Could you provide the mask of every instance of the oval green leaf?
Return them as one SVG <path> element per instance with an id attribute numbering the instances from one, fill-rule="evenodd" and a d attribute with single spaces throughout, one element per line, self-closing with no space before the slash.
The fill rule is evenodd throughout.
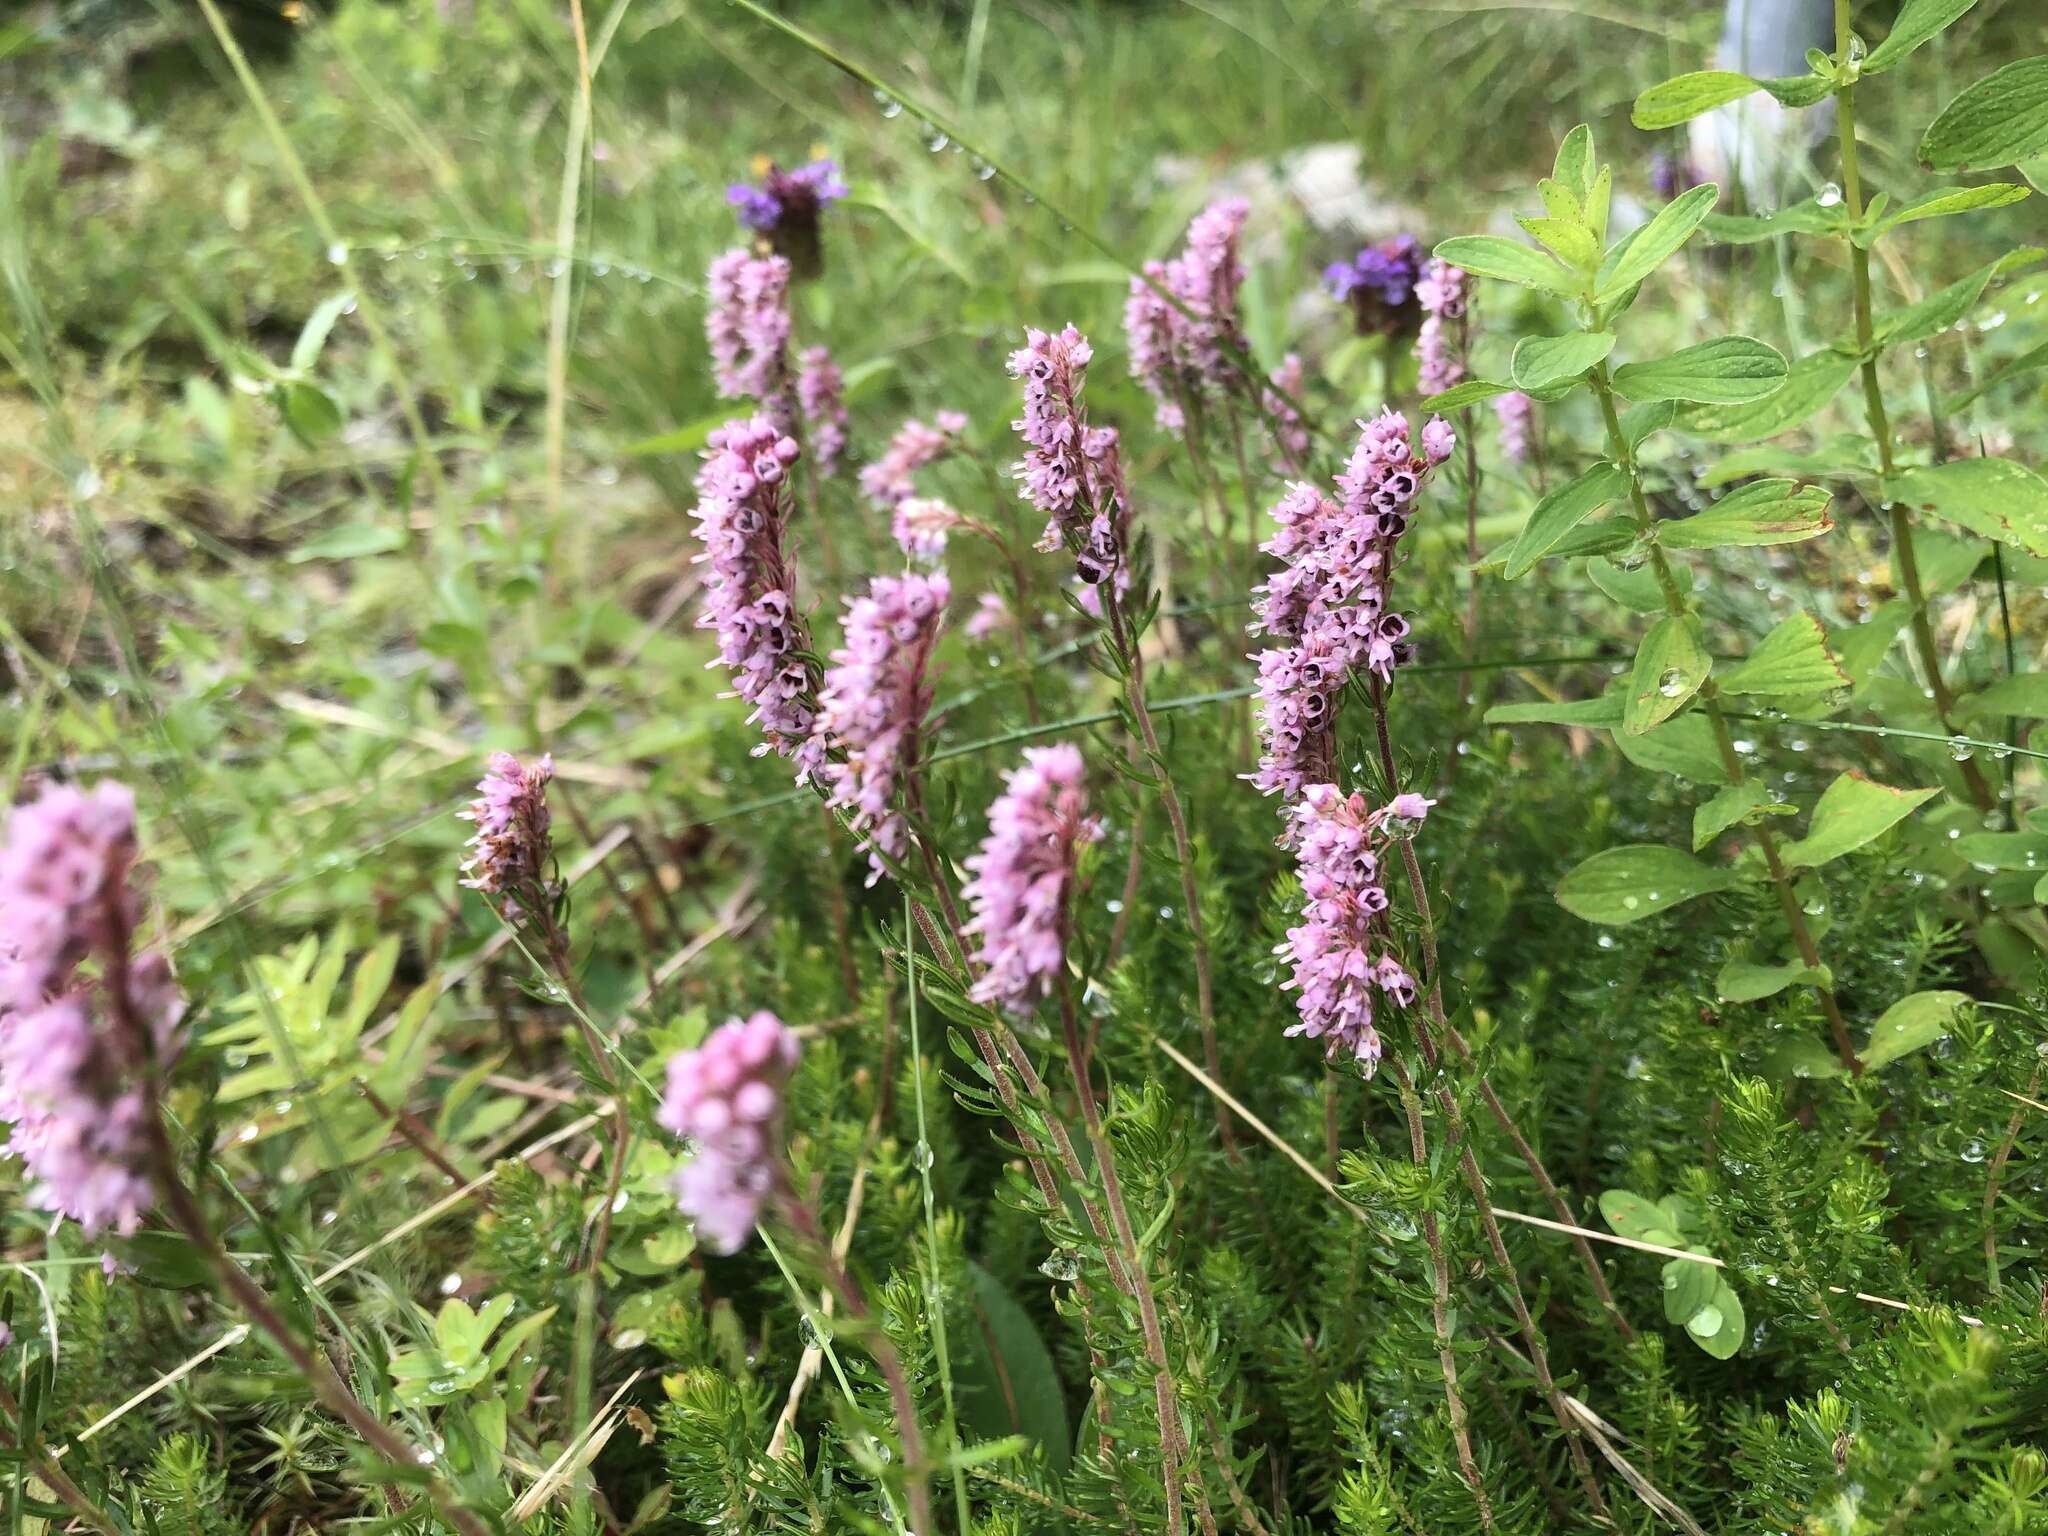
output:
<path id="1" fill-rule="evenodd" d="M 1626 734 L 1641 735 L 1678 712 L 1689 702 L 1711 671 L 1712 661 L 1704 646 L 1695 619 L 1669 615 L 1652 626 L 1640 644 L 1629 681 L 1622 728 Z"/>
<path id="2" fill-rule="evenodd" d="M 1892 495 L 1918 511 L 1928 512 L 1992 539 L 2019 547 L 2035 557 L 2048 556 L 2048 480 L 2020 463 L 1996 458 L 1971 458 L 1901 471 L 1887 483 Z"/>
<path id="3" fill-rule="evenodd" d="M 1681 851 L 1659 845 L 1641 844 L 1605 850 L 1580 864 L 1557 886 L 1556 899 L 1568 911 L 1586 921 L 1614 926 L 1636 922 L 1705 894 L 1729 889 L 1740 882 L 1734 871 L 1704 864 Z"/>
<path id="4" fill-rule="evenodd" d="M 1507 580 L 1519 579 L 1581 521 L 1627 492 L 1628 476 L 1615 465 L 1603 462 L 1541 499 L 1531 514 L 1508 557 L 1504 573 Z"/>
<path id="5" fill-rule="evenodd" d="M 1617 340 L 1611 332 L 1597 332 L 1575 332 L 1553 337 L 1526 337 L 1517 344 L 1513 352 L 1510 371 L 1517 387 L 1525 391 L 1534 392 L 1581 377 L 1607 357 Z"/>
<path id="6" fill-rule="evenodd" d="M 1594 298 L 1596 304 L 1609 303 L 1643 281 L 1688 240 L 1718 200 L 1718 187 L 1710 182 L 1688 190 L 1663 208 L 1624 246 L 1617 246 L 1607 257 L 1596 280 Z"/>
<path id="7" fill-rule="evenodd" d="M 1625 398 L 1640 402 L 1667 400 L 1714 404 L 1744 404 L 1776 393 L 1790 373 L 1785 358 L 1767 343 L 1746 336 L 1726 336 L 1688 347 L 1663 359 L 1627 364 L 1615 371 L 1612 387 Z"/>
<path id="8" fill-rule="evenodd" d="M 1865 845 L 1911 814 L 1917 807 L 1939 792 L 1937 788 L 1899 789 L 1879 784 L 1852 770 L 1839 776 L 1820 797 L 1811 816 L 1807 837 L 1783 846 L 1780 855 L 1788 868 L 1818 867 Z"/>
<path id="9" fill-rule="evenodd" d="M 1568 295 L 1577 291 L 1578 281 L 1547 255 L 1526 244 L 1499 236 L 1457 236 L 1441 242 L 1433 251 L 1437 257 L 1468 272 L 1550 292 Z"/>
<path id="10" fill-rule="evenodd" d="M 1933 169 L 1947 171 L 2003 165 L 2048 152 L 2048 55 L 2011 62 L 1968 88 L 1947 105 L 1928 129 L 1919 144 L 1919 159 Z"/>

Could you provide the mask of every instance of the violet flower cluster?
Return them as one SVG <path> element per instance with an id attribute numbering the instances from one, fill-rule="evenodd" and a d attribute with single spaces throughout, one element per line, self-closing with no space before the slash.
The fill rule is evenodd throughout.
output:
<path id="1" fill-rule="evenodd" d="M 715 258 L 707 271 L 705 328 L 719 398 L 753 398 L 770 414 L 786 417 L 789 382 L 788 349 L 791 330 L 788 294 L 791 266 L 782 256 L 758 256 L 736 248 Z"/>
<path id="2" fill-rule="evenodd" d="M 1399 540 L 1407 528 L 1408 511 L 1430 470 L 1448 458 L 1456 441 L 1448 424 L 1435 417 L 1424 427 L 1420 452 L 1412 445 L 1407 418 L 1389 410 L 1361 425 L 1359 443 L 1338 482 L 1341 504 L 1306 483 L 1294 483 L 1272 512 L 1280 531 L 1262 547 L 1286 564 L 1255 592 L 1254 630 L 1281 642 L 1257 653 L 1262 754 L 1257 771 L 1247 777 L 1263 793 L 1295 801 L 1309 784 L 1330 779 L 1337 701 L 1347 682 L 1367 669 L 1385 681 L 1407 656 L 1407 621 L 1387 606 L 1387 589 Z"/>
<path id="3" fill-rule="evenodd" d="M 799 1058 L 799 1040 L 774 1013 L 761 1009 L 744 1021 L 733 1019 L 712 1032 L 698 1048 L 677 1054 L 668 1064 L 666 1088 L 657 1116 L 660 1125 L 694 1142 L 694 1156 L 676 1172 L 673 1186 L 680 1209 L 692 1219 L 699 1241 L 716 1254 L 736 1253 L 753 1233 L 778 1181 L 778 1143 L 785 1085 Z"/>
<path id="4" fill-rule="evenodd" d="M 1421 393 L 1428 397 L 1449 389 L 1466 378 L 1465 357 L 1472 284 L 1467 272 L 1433 257 L 1414 290 L 1425 316 L 1416 343 Z"/>
<path id="5" fill-rule="evenodd" d="M 771 233 L 787 222 L 815 221 L 824 207 L 848 195 L 848 188 L 833 160 L 819 159 L 788 172 L 771 163 L 759 185 L 742 182 L 729 185 L 726 198 L 744 226 L 761 233 Z"/>
<path id="6" fill-rule="evenodd" d="M 1167 263 L 1147 262 L 1143 277 L 1132 278 L 1124 314 L 1132 374 L 1155 399 L 1155 419 L 1162 429 L 1177 432 L 1185 428 L 1185 405 L 1210 390 L 1227 388 L 1231 377 L 1224 350 L 1241 344 L 1237 297 L 1247 274 L 1239 256 L 1239 244 L 1250 209 L 1245 199 L 1232 197 L 1212 202 L 1190 223 L 1182 253 Z"/>
<path id="7" fill-rule="evenodd" d="M 1022 1017 L 1050 992 L 1064 960 L 1067 906 L 1080 846 L 1101 838 L 1101 823 L 1087 814 L 1084 761 L 1076 747 L 1063 743 L 1025 750 L 1023 765 L 1006 775 L 1004 791 L 989 808 L 990 830 L 978 853 L 965 861 L 973 876 L 963 891 L 973 912 L 965 931 L 980 938 L 975 960 L 983 970 L 970 995 Z"/>
<path id="8" fill-rule="evenodd" d="M 1535 402 L 1522 391 L 1512 391 L 1495 398 L 1493 404 L 1499 427 L 1499 444 L 1504 457 L 1512 464 L 1524 463 L 1529 455 Z"/>
<path id="9" fill-rule="evenodd" d="M 875 577 L 867 594 L 848 603 L 842 647 L 834 651 L 819 694 L 817 728 L 827 748 L 843 750 L 843 758 L 826 761 L 818 772 L 830 807 L 850 811 L 850 829 L 870 842 L 871 886 L 888 870 L 883 856 L 901 861 L 908 848 L 907 823 L 895 804 L 899 786 L 915 769 L 919 733 L 931 704 L 929 664 L 952 590 L 945 574 Z"/>
<path id="10" fill-rule="evenodd" d="M 549 903 L 557 894 L 546 873 L 551 853 L 551 815 L 545 791 L 554 774 L 551 755 L 544 755 L 529 768 L 511 753 L 493 753 L 475 799 L 458 816 L 475 824 L 476 830 L 467 845 L 469 856 L 461 867 L 464 887 L 501 899 L 507 921 L 517 922 L 528 903 Z"/>
<path id="11" fill-rule="evenodd" d="M 1288 960 L 1292 971 L 1284 986 L 1296 992 L 1298 1019 L 1285 1033 L 1324 1040 L 1330 1061 L 1348 1054 L 1370 1077 L 1383 1051 L 1375 1025 L 1375 992 L 1406 1008 L 1416 1000 L 1417 983 L 1391 951 L 1383 917 L 1390 905 L 1380 874 L 1394 838 L 1407 835 L 1434 803 L 1415 793 L 1402 794 L 1373 811 L 1362 794 L 1345 795 L 1332 783 L 1311 784 L 1289 814 L 1304 900 L 1301 922 L 1274 951 Z"/>
<path id="12" fill-rule="evenodd" d="M 862 468 L 859 479 L 862 491 L 877 509 L 889 509 L 917 493 L 915 478 L 918 472 L 953 449 L 969 422 L 962 412 L 946 410 L 937 413 L 932 425 L 915 418 L 906 420 L 893 436 L 882 458 Z"/>
<path id="13" fill-rule="evenodd" d="M 0 847 L 0 1119 L 11 1128 L 5 1151 L 22 1160 L 29 1178 L 27 1198 L 35 1207 L 68 1217 L 88 1231 L 133 1232 L 154 1198 L 148 1117 L 157 1112 L 141 1078 L 151 1059 L 161 1066 L 176 1056 L 184 1004 L 161 953 L 129 954 L 141 907 L 130 880 L 136 847 L 133 795 L 125 786 L 105 780 L 90 791 L 59 785 L 11 811 Z M 89 983 L 79 972 L 89 955 L 100 961 L 99 981 Z"/>
<path id="14" fill-rule="evenodd" d="M 1421 275 L 1422 259 L 1420 242 L 1406 233 L 1361 249 L 1354 259 L 1330 264 L 1324 271 L 1325 286 L 1334 298 L 1352 305 L 1359 335 L 1382 335 L 1403 329 L 1414 311 L 1414 286 Z"/>
<path id="15" fill-rule="evenodd" d="M 844 375 L 825 346 L 807 348 L 801 355 L 796 388 L 799 407 L 804 421 L 807 445 L 821 477 L 829 478 L 835 474 L 848 440 L 849 414 L 844 401 Z"/>
<path id="16" fill-rule="evenodd" d="M 1127 498 L 1123 491 L 1117 436 L 1113 429 L 1089 429 L 1079 402 L 1092 349 L 1086 337 L 1069 323 L 1059 334 L 1028 328 L 1026 346 L 1010 355 L 1009 372 L 1023 382 L 1023 414 L 1011 424 L 1024 440 L 1024 453 L 1012 468 L 1023 498 L 1048 517 L 1039 545 L 1040 550 L 1072 549 L 1081 581 L 1092 586 L 1119 574 L 1125 562 Z"/>
<path id="17" fill-rule="evenodd" d="M 807 782 L 823 760 L 823 748 L 815 736 L 809 635 L 796 601 L 795 576 L 784 549 L 783 488 L 800 450 L 766 415 L 729 422 L 712 433 L 697 478 L 696 532 L 705 547 L 695 560 L 708 564 L 703 611 L 696 626 L 716 632 L 720 663 L 730 671 L 735 693 L 755 707 L 748 720 L 760 723 L 766 739 L 754 755 L 773 749 L 798 764 L 798 782 Z"/>

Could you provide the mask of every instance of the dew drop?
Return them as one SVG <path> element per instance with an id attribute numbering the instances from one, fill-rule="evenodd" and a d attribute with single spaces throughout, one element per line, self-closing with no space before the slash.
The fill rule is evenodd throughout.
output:
<path id="1" fill-rule="evenodd" d="M 348 246 L 337 240 L 327 246 L 325 254 L 329 263 L 338 267 L 342 266 L 347 262 L 349 254 Z"/>
<path id="2" fill-rule="evenodd" d="M 1817 204 L 1824 208 L 1831 208 L 1841 204 L 1843 196 L 1842 190 L 1836 183 L 1830 182 L 1822 187 L 1816 197 Z"/>

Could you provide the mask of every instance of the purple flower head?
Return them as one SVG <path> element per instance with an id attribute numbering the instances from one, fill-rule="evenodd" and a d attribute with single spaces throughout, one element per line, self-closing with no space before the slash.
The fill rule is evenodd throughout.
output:
<path id="1" fill-rule="evenodd" d="M 1309 484 L 1295 483 L 1272 511 L 1279 530 L 1263 547 L 1286 564 L 1255 592 L 1253 630 L 1281 642 L 1254 655 L 1259 674 L 1257 705 L 1264 748 L 1257 771 L 1248 777 L 1261 792 L 1294 802 L 1310 784 L 1330 779 L 1337 707 L 1346 684 L 1369 671 L 1385 681 L 1408 654 L 1406 620 L 1387 607 L 1387 586 L 1412 504 L 1431 469 L 1448 457 L 1455 442 L 1447 425 L 1435 417 L 1424 429 L 1421 455 L 1411 445 L 1407 418 L 1390 411 L 1366 423 L 1338 486 L 1342 501 L 1333 500 Z"/>
<path id="2" fill-rule="evenodd" d="M 1013 469 L 1023 497 L 1049 518 L 1038 547 L 1047 552 L 1064 546 L 1075 553 L 1077 575 L 1090 586 L 1121 574 L 1126 558 L 1128 503 L 1123 484 L 1117 433 L 1088 427 L 1079 399 L 1093 348 L 1078 330 L 1069 324 L 1058 335 L 1030 328 L 1026 347 L 1011 354 L 1008 371 L 1023 382 L 1023 415 L 1011 424 L 1024 440 L 1024 453 Z"/>
<path id="3" fill-rule="evenodd" d="M 1519 464 L 1525 462 L 1529 454 L 1534 402 L 1526 393 L 1515 391 L 1494 398 L 1493 406 L 1500 428 L 1499 440 L 1503 455 L 1510 463 Z"/>
<path id="4" fill-rule="evenodd" d="M 1422 258 L 1420 243 L 1412 236 L 1403 234 L 1362 249 L 1352 261 L 1334 263 L 1325 269 L 1324 282 L 1332 296 L 1353 306 L 1358 330 L 1361 335 L 1385 334 L 1404 328 L 1412 314 L 1415 285 L 1421 274 Z"/>
<path id="5" fill-rule="evenodd" d="M 825 207 L 849 194 L 834 161 L 820 159 L 788 172 L 770 163 L 760 185 L 742 182 L 727 187 L 727 203 L 733 207 L 742 225 L 763 236 L 778 254 L 791 260 L 798 276 L 814 277 L 823 269 L 819 219 Z"/>
<path id="6" fill-rule="evenodd" d="M 1304 363 L 1298 354 L 1288 353 L 1269 376 L 1269 387 L 1262 391 L 1261 404 L 1279 454 L 1288 465 L 1298 469 L 1305 466 L 1311 446 L 1310 434 L 1296 403 L 1302 399 L 1305 389 Z"/>
<path id="7" fill-rule="evenodd" d="M 715 258 L 707 271 L 705 328 L 719 398 L 755 398 L 764 410 L 784 421 L 788 413 L 789 368 L 787 352 L 791 328 L 787 297 L 791 264 L 781 256 L 760 257 L 737 248 Z"/>
<path id="8" fill-rule="evenodd" d="M 816 462 L 819 476 L 829 478 L 835 474 L 847 441 L 849 418 L 843 395 L 843 375 L 827 348 L 820 346 L 804 350 L 796 386 L 799 405 L 804 421 L 809 449 Z"/>
<path id="9" fill-rule="evenodd" d="M 806 782 L 822 760 L 822 747 L 813 732 L 815 677 L 805 654 L 811 649 L 807 627 L 796 604 L 795 575 L 784 546 L 785 490 L 799 448 L 768 417 L 731 421 L 711 433 L 697 479 L 696 532 L 704 547 L 696 561 L 708 565 L 703 609 L 696 626 L 717 633 L 720 663 L 730 672 L 735 694 L 755 706 L 748 720 L 761 724 L 766 741 L 755 754 L 772 749 L 796 762 L 799 782 Z"/>
<path id="10" fill-rule="evenodd" d="M 475 799 L 458 816 L 474 823 L 477 829 L 467 845 L 469 856 L 462 866 L 464 887 L 502 898 L 506 919 L 517 922 L 528 903 L 550 903 L 557 892 L 545 875 L 551 855 L 551 816 L 545 791 L 554 774 L 551 755 L 544 755 L 529 769 L 514 754 L 493 753 Z"/>
<path id="11" fill-rule="evenodd" d="M 1125 314 L 1131 373 L 1154 396 L 1156 421 L 1163 429 L 1177 432 L 1185 426 L 1185 402 L 1230 385 L 1234 377 L 1225 360 L 1225 349 L 1241 345 L 1237 299 L 1246 275 L 1238 249 L 1250 207 L 1243 198 L 1226 198 L 1210 204 L 1189 224 L 1184 250 L 1169 263 L 1147 263 L 1144 277 L 1131 279 Z M 1158 292 L 1163 288 L 1177 304 Z"/>
<path id="12" fill-rule="evenodd" d="M 698 1048 L 676 1054 L 668 1064 L 666 1089 L 656 1118 L 663 1127 L 694 1142 L 695 1156 L 674 1176 L 679 1208 L 692 1219 L 700 1241 L 715 1253 L 730 1254 L 742 1248 L 758 1224 L 761 1208 L 776 1188 L 783 1089 L 799 1058 L 799 1040 L 774 1013 L 762 1009 L 744 1021 L 733 1019 L 710 1034 Z"/>
<path id="13" fill-rule="evenodd" d="M 915 474 L 956 447 L 959 436 L 965 431 L 969 421 L 963 413 L 949 410 L 937 412 L 932 426 L 914 418 L 906 420 L 893 436 L 882 458 L 862 468 L 859 479 L 862 491 L 876 508 L 886 510 L 916 494 Z"/>
<path id="14" fill-rule="evenodd" d="M 888 870 L 882 855 L 901 860 L 908 848 L 907 824 L 895 804 L 900 781 L 916 770 L 919 733 L 931 703 L 929 663 L 951 593 L 945 574 L 874 578 L 867 595 L 850 601 L 841 649 L 834 651 L 819 694 L 818 729 L 827 748 L 844 752 L 843 760 L 826 760 L 817 775 L 827 790 L 827 805 L 848 811 L 852 830 L 870 841 L 871 886 Z"/>
<path id="15" fill-rule="evenodd" d="M 125 786 L 105 780 L 89 792 L 59 785 L 11 811 L 0 847 L 0 1120 L 12 1127 L 6 1151 L 21 1159 L 29 1177 L 28 1200 L 37 1207 L 69 1217 L 88 1231 L 132 1232 L 153 1201 L 148 1117 L 155 1112 L 139 1080 L 151 1058 L 161 1067 L 177 1055 L 184 1002 L 161 954 L 129 954 L 141 907 L 130 878 L 136 851 L 133 795 Z M 100 962 L 99 980 L 85 980 L 79 968 L 90 955 Z"/>
<path id="16" fill-rule="evenodd" d="M 984 972 L 971 991 L 974 998 L 1026 1016 L 1049 991 L 1064 959 L 1067 904 L 1080 845 L 1100 838 L 1100 823 L 1087 815 L 1084 762 L 1077 748 L 1065 743 L 1025 750 L 1023 765 L 1006 776 L 1004 791 L 990 807 L 990 830 L 978 853 L 966 860 L 973 877 L 964 890 L 973 914 L 965 929 L 982 940 L 975 959 Z"/>
<path id="17" fill-rule="evenodd" d="M 1419 819 L 1430 803 L 1418 795 L 1402 795 L 1387 807 L 1370 811 L 1362 794 L 1343 795 L 1333 783 L 1309 784 L 1289 814 L 1304 900 L 1301 922 L 1275 950 L 1292 966 L 1286 987 L 1297 992 L 1298 1021 L 1285 1032 L 1324 1040 L 1330 1060 L 1349 1054 L 1370 1076 L 1383 1051 L 1374 1023 L 1376 993 L 1405 1008 L 1413 1003 L 1418 987 L 1390 949 L 1384 915 L 1391 904 L 1381 881 L 1391 842 L 1401 831 L 1398 812 L 1414 812 L 1407 820 Z"/>
<path id="18" fill-rule="evenodd" d="M 1433 257 L 1414 291 L 1425 315 L 1415 348 L 1419 366 L 1420 387 L 1426 396 L 1446 391 L 1464 379 L 1471 281 L 1465 271 Z"/>
<path id="19" fill-rule="evenodd" d="M 1652 156 L 1649 166 L 1649 177 L 1653 190 L 1660 196 L 1669 200 L 1700 184 L 1702 179 L 1688 156 L 1682 153 L 1658 152 Z"/>

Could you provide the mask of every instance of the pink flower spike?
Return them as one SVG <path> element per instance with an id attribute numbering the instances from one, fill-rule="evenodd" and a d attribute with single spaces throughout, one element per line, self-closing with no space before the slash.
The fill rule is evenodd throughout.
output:
<path id="1" fill-rule="evenodd" d="M 713 1252 L 730 1255 L 745 1245 L 780 1177 L 777 1147 L 785 1086 L 800 1054 L 797 1036 L 774 1014 L 763 1009 L 744 1022 L 735 1018 L 711 1033 L 697 1049 L 679 1053 L 669 1061 L 666 1090 L 656 1115 L 659 1125 L 693 1142 L 695 1156 L 678 1171 L 673 1184 L 680 1209 L 693 1220 L 700 1241 Z"/>
<path id="2" fill-rule="evenodd" d="M 966 864 L 973 876 L 964 891 L 973 912 L 965 930 L 982 940 L 974 961 L 984 970 L 970 995 L 1020 1016 L 1028 1015 L 1052 987 L 1064 959 L 1066 905 L 1080 846 L 1101 838 L 1101 824 L 1087 814 L 1084 761 L 1076 748 L 1065 743 L 1025 750 L 1023 765 L 1006 775 L 1005 790 L 990 807 L 988 836 Z"/>
<path id="3" fill-rule="evenodd" d="M 714 260 L 707 273 L 705 329 L 719 398 L 752 398 L 787 428 L 789 373 L 787 352 L 791 328 L 787 297 L 791 264 L 781 256 L 757 257 L 742 249 L 731 249 Z"/>

